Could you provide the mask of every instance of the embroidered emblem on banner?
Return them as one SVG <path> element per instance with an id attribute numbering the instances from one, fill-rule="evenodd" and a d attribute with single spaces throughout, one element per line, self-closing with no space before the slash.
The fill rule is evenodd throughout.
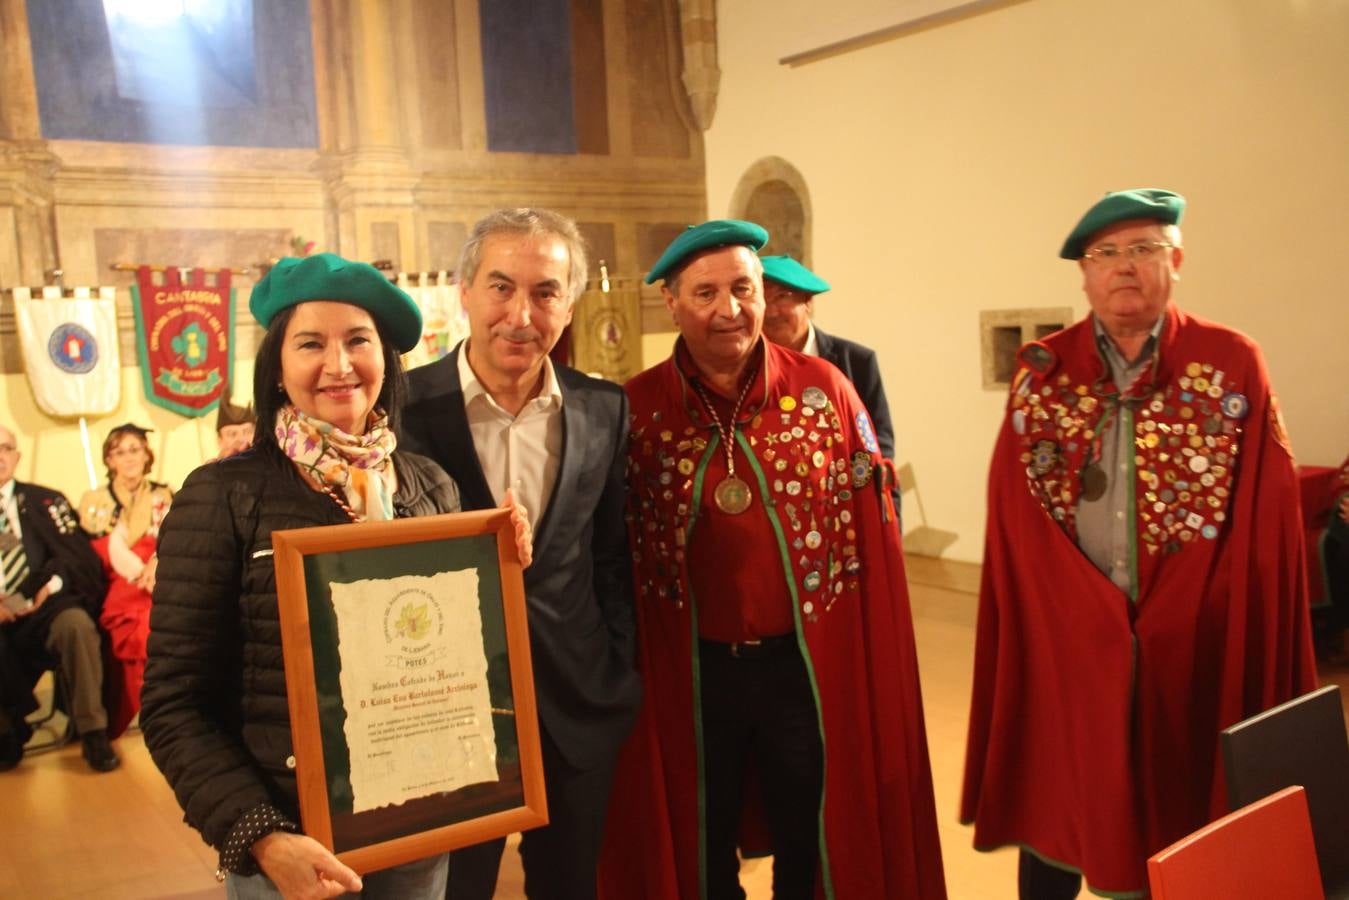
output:
<path id="1" fill-rule="evenodd" d="M 30 288 L 16 287 L 13 291 L 15 321 L 23 354 L 24 366 L 38 406 L 49 416 L 70 417 L 109 414 L 120 404 L 120 369 L 117 339 L 115 290 L 110 287 L 75 287 L 71 297 L 58 287 L 43 288 L 41 299 L 35 299 Z"/>
<path id="2" fill-rule="evenodd" d="M 154 284 L 154 275 L 147 265 L 137 271 L 136 284 L 132 289 L 138 353 L 146 397 L 150 402 L 188 417 L 200 417 L 215 409 L 232 375 L 234 296 L 228 269 L 219 270 L 212 285 L 205 271 L 196 268 L 184 283 L 177 268 L 165 270 L 162 284 Z"/>
<path id="3" fill-rule="evenodd" d="M 98 345 L 96 339 L 84 328 L 74 322 L 66 322 L 54 329 L 48 341 L 48 354 L 53 364 L 62 371 L 71 374 L 84 374 L 92 371 L 98 360 Z"/>

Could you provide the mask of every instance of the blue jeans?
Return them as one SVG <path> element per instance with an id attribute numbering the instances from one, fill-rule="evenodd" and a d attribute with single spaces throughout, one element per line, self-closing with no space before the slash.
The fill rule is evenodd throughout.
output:
<path id="1" fill-rule="evenodd" d="M 446 894 L 447 870 L 447 854 L 439 855 L 362 875 L 364 887 L 360 895 L 365 900 L 443 900 Z M 279 900 L 283 895 L 264 874 L 241 876 L 229 872 L 226 878 L 226 895 L 229 900 Z"/>

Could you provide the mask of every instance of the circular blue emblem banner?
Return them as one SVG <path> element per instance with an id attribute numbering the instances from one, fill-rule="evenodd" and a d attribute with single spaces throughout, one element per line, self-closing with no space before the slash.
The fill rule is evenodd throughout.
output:
<path id="1" fill-rule="evenodd" d="M 50 359 L 61 370 L 70 374 L 85 374 L 93 370 L 97 363 L 99 354 L 97 342 L 91 333 L 78 324 L 67 322 L 56 327 L 51 334 L 47 347 Z"/>

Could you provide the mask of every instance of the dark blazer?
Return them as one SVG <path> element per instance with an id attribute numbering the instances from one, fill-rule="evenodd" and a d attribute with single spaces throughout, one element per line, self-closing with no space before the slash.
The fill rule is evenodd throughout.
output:
<path id="1" fill-rule="evenodd" d="M 32 599 L 54 574 L 62 577 L 62 590 L 50 596 L 40 609 L 0 628 L 0 703 L 12 718 L 20 718 L 37 708 L 32 690 L 42 671 L 56 663 L 44 649 L 50 626 L 59 613 L 71 607 L 83 608 L 96 623 L 107 586 L 102 565 L 80 526 L 72 508 L 62 493 L 41 486 L 15 481 L 15 497 L 30 573 L 16 592 Z"/>
<path id="2" fill-rule="evenodd" d="M 533 563 L 524 573 L 537 701 L 541 724 L 569 764 L 584 770 L 613 757 L 632 725 L 641 694 L 635 667 L 635 623 L 630 556 L 624 519 L 628 415 L 627 399 L 620 387 L 554 363 L 561 394 L 564 436 L 561 462 L 551 498 L 534 535 Z M 399 446 L 435 460 L 457 482 L 466 511 L 496 506 L 473 445 L 457 368 L 462 345 L 447 357 L 409 372 L 410 391 L 400 425 Z"/>
<path id="3" fill-rule="evenodd" d="M 30 598 L 55 575 L 59 575 L 63 583 L 61 591 L 51 596 L 41 608 L 11 626 L 21 646 L 28 636 L 39 646 L 45 640 L 48 627 L 60 611 L 73 606 L 82 607 L 97 622 L 106 588 L 102 564 L 79 525 L 76 514 L 62 493 L 39 485 L 17 482 L 13 486 L 30 574 L 18 588 L 18 592 Z"/>
<path id="4" fill-rule="evenodd" d="M 882 455 L 889 459 L 894 460 L 894 436 L 892 423 L 875 352 L 860 344 L 825 333 L 816 326 L 815 331 L 820 356 L 835 365 L 853 384 L 873 421 Z"/>

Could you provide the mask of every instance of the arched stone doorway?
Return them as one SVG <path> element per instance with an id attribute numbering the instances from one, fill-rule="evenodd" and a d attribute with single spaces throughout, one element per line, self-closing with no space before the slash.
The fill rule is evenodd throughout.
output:
<path id="1" fill-rule="evenodd" d="M 773 156 L 760 159 L 748 168 L 737 184 L 730 206 L 732 216 L 761 224 L 769 231 L 770 241 L 761 252 L 765 255 L 787 254 L 809 267 L 811 263 L 811 232 L 812 216 L 807 186 L 800 172 L 783 158 Z"/>

